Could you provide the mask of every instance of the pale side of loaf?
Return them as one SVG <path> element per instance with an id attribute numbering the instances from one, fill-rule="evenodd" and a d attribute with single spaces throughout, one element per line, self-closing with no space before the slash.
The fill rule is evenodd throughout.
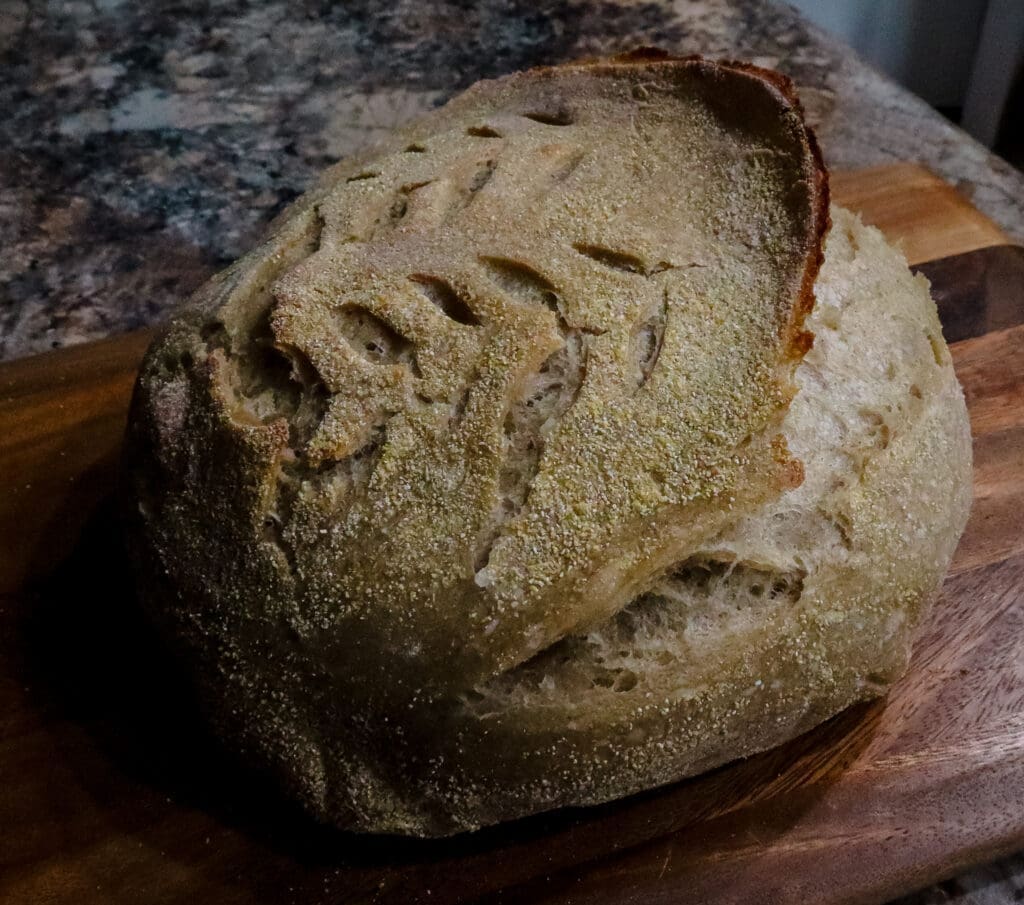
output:
<path id="1" fill-rule="evenodd" d="M 327 822 L 364 831 L 441 835 L 564 805 L 598 802 L 671 781 L 785 741 L 855 701 L 882 693 L 905 666 L 913 627 L 946 568 L 969 507 L 970 446 L 965 410 L 926 285 L 878 235 L 838 209 L 808 322 L 827 218 L 827 188 L 819 156 L 786 80 L 749 66 L 643 56 L 529 72 L 477 86 L 366 157 L 338 166 L 281 218 L 266 243 L 212 281 L 148 353 L 129 427 L 127 509 L 145 602 L 183 657 L 219 730 Z"/>

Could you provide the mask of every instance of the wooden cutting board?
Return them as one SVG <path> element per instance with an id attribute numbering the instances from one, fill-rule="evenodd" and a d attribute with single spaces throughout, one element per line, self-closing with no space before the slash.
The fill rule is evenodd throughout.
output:
<path id="1" fill-rule="evenodd" d="M 975 443 L 975 507 L 948 581 L 920 635 L 910 671 L 885 701 L 856 707 L 784 747 L 682 783 L 598 808 L 548 814 L 441 843 L 361 838 L 314 826 L 224 759 L 195 718 L 192 702 L 134 607 L 110 500 L 127 400 L 146 336 L 138 333 L 0 366 L 0 901 L 73 903 L 416 903 L 833 903 L 878 902 L 1024 846 L 1024 253 L 946 184 L 918 167 L 904 165 L 833 176 L 834 197 L 881 227 L 931 277 L 971 414 Z"/>

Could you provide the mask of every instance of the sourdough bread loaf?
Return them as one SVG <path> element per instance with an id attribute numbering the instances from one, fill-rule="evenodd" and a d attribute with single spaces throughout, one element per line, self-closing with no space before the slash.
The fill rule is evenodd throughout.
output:
<path id="1" fill-rule="evenodd" d="M 194 678 L 210 717 L 228 743 L 268 770 L 319 818 L 353 830 L 440 836 L 567 804 L 596 803 L 680 778 L 778 744 L 859 700 L 882 694 L 906 666 L 913 628 L 946 569 L 970 506 L 970 445 L 966 414 L 927 285 L 877 233 L 837 207 L 819 275 L 829 210 L 824 166 L 787 80 L 751 66 L 644 54 L 538 70 L 479 84 L 364 157 L 338 165 L 277 221 L 265 243 L 207 284 L 151 348 L 140 375 L 128 431 L 125 509 L 143 600 Z"/>

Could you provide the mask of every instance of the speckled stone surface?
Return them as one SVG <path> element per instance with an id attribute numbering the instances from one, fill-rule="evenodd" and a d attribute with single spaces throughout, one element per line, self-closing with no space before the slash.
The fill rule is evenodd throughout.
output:
<path id="1" fill-rule="evenodd" d="M 832 168 L 851 168 L 901 160 L 921 160 L 957 186 L 1016 240 L 1024 240 L 1024 177 L 787 8 L 753 0 L 647 2 L 643 0 L 484 0 L 480 2 L 402 0 L 169 2 L 0 0 L 0 360 L 154 323 L 210 275 L 250 247 L 268 221 L 307 186 L 319 170 L 479 79 L 526 67 L 656 44 L 676 52 L 745 58 L 793 76 Z M 901 905 L 1020 901 L 1024 859 L 1018 856 L 904 900 Z"/>
<path id="2" fill-rule="evenodd" d="M 1024 179 L 917 100 L 860 63 L 848 49 L 814 29 L 787 8 L 749 0 L 659 3 L 630 0 L 506 0 L 422 3 L 417 0 L 351 0 L 347 3 L 219 0 L 193 4 L 112 0 L 33 2 L 2 0 L 0 7 L 0 337 L 0 358 L 10 358 L 155 322 L 212 273 L 248 248 L 271 217 L 305 188 L 320 169 L 484 76 L 652 43 L 680 52 L 739 57 L 782 69 L 795 78 L 832 167 L 856 167 L 896 160 L 923 160 L 953 182 L 1016 238 L 1024 238 Z"/>

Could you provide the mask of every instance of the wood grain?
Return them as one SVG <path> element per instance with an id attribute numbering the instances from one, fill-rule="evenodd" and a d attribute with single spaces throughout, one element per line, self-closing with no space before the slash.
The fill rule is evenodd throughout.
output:
<path id="1" fill-rule="evenodd" d="M 360 838 L 315 827 L 225 758 L 205 732 L 173 664 L 139 616 L 126 575 L 110 494 L 134 371 L 148 336 L 135 335 L 0 366 L 0 582 L 0 901 L 69 903 L 202 902 L 402 903 L 853 902 L 881 901 L 1024 845 L 1024 294 L 1007 292 L 996 320 L 958 315 L 956 305 L 981 305 L 992 293 L 978 258 L 936 269 L 938 291 L 949 291 L 946 320 L 995 329 L 951 347 L 968 401 L 975 440 L 975 507 L 949 579 L 916 645 L 913 666 L 886 701 L 856 707 L 781 748 L 676 785 L 597 808 L 548 814 L 454 840 L 431 842 Z M 908 248 L 939 248 L 945 257 L 974 251 L 986 228 L 973 213 L 957 225 L 964 204 L 933 188 L 917 168 L 889 168 L 881 197 L 878 172 L 837 177 L 838 201 L 863 209 L 891 235 L 912 237 Z M 957 280 L 966 265 L 978 288 L 966 294 L 941 281 Z"/>
<path id="2" fill-rule="evenodd" d="M 926 168 L 914 164 L 901 163 L 864 170 L 834 173 L 830 178 L 833 200 L 861 213 L 864 220 L 882 230 L 905 254 L 909 264 L 914 265 L 986 247 L 1005 244 L 1008 240 L 996 224 L 975 208 L 953 188 Z"/>
<path id="3" fill-rule="evenodd" d="M 967 399 L 974 439 L 974 501 L 968 527 L 955 555 L 952 571 L 964 571 L 1024 552 L 1024 327 L 1018 326 L 951 345 L 955 365 Z M 1024 286 L 1022 282 L 1021 292 L 1024 303 Z"/>
<path id="4" fill-rule="evenodd" d="M 151 336 L 147 332 L 138 332 L 100 342 L 49 353 L 0 366 L 0 458 L 4 493 L 0 494 L 0 591 L 15 590 L 65 557 L 75 543 L 85 517 L 112 488 L 115 463 L 125 425 L 125 416 L 138 364 Z"/>
<path id="5" fill-rule="evenodd" d="M 1024 283 L 1024 247 L 1004 245 L 979 249 L 921 264 L 914 268 L 929 279 L 942 322 L 945 338 L 950 343 L 986 333 L 1005 329 L 1021 322 L 1022 297 L 1020 288 Z"/>

